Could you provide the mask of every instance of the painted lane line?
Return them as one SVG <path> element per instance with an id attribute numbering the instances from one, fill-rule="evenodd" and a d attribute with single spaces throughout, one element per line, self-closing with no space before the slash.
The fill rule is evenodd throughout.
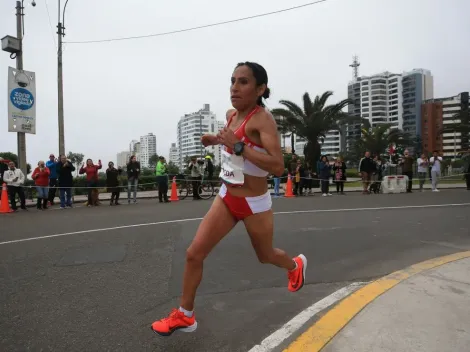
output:
<path id="1" fill-rule="evenodd" d="M 35 237 L 0 242 L 0 245 L 12 244 L 17 243 L 36 240 L 46 239 L 73 235 L 91 233 L 96 232 L 100 232 L 116 230 L 129 228 L 133 228 L 151 226 L 166 224 L 178 223 L 195 221 L 199 221 L 204 218 L 185 218 L 187 219 L 182 219 L 163 221 L 157 222 L 136 224 L 130 225 L 126 225 L 113 227 L 85 230 L 65 233 Z"/>
<path id="2" fill-rule="evenodd" d="M 260 344 L 253 347 L 247 352 L 268 352 L 279 346 L 282 342 L 291 336 L 317 314 L 332 305 L 343 299 L 367 283 L 360 282 L 356 282 L 340 289 L 312 305 L 293 318 L 279 329 L 263 340 Z"/>
<path id="3" fill-rule="evenodd" d="M 354 292 L 335 306 L 324 315 L 312 326 L 282 352 L 298 352 L 302 351 L 315 352 L 321 351 L 356 315 L 370 303 L 383 294 L 395 286 L 413 276 L 454 261 L 470 257 L 470 250 L 428 260 L 411 266 L 402 270 L 397 271 L 368 284 Z"/>
<path id="4" fill-rule="evenodd" d="M 49 235 L 13 240 L 0 242 L 0 245 L 4 245 L 51 238 L 98 232 L 117 230 L 121 229 L 142 227 L 151 226 L 198 221 L 204 219 L 201 217 L 199 218 L 191 218 L 145 223 L 119 226 L 86 230 Z M 429 208 L 455 207 L 462 206 L 470 206 L 470 203 L 451 203 L 449 204 L 439 204 L 423 205 L 401 206 L 380 207 L 370 208 L 355 208 L 333 209 L 321 209 L 307 210 L 287 211 L 275 212 L 274 215 L 287 215 L 304 214 L 325 213 L 348 212 L 373 211 L 392 210 L 412 209 Z"/>

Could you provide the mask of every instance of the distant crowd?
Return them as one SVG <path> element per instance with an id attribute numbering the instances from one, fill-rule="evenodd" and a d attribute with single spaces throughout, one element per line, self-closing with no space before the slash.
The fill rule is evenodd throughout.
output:
<path id="1" fill-rule="evenodd" d="M 55 199 L 58 193 L 61 209 L 72 208 L 72 190 L 74 186 L 74 179 L 73 174 L 76 170 L 75 165 L 62 154 L 57 159 L 52 153 L 47 162 L 39 161 L 31 176 L 34 182 L 37 193 L 37 209 L 44 210 L 55 203 Z M 294 186 L 293 193 L 297 196 L 313 194 L 313 189 L 319 187 L 323 197 L 331 196 L 330 188 L 330 179 L 336 186 L 336 192 L 340 195 L 344 194 L 344 185 L 347 180 L 346 169 L 346 164 L 343 159 L 339 157 L 331 161 L 323 154 L 314 167 L 308 162 L 303 162 L 294 154 L 287 168 Z M 439 192 L 438 185 L 442 172 L 443 159 L 437 151 L 433 151 L 433 156 L 429 158 L 424 153 L 417 159 L 410 155 L 409 151 L 405 149 L 403 157 L 399 160 L 402 170 L 402 174 L 408 176 L 407 192 L 412 193 L 414 168 L 417 162 L 417 174 L 419 181 L 419 190 L 422 191 L 427 179 L 431 179 L 432 191 Z M 24 187 L 26 179 L 24 173 L 12 161 L 4 160 L 0 157 L 0 184 L 6 183 L 12 211 L 17 211 L 16 196 L 20 201 L 20 209 L 26 209 Z M 363 184 L 363 194 L 379 193 L 384 173 L 388 166 L 388 161 L 383 162 L 378 155 L 373 156 L 367 151 L 359 163 L 358 174 Z M 98 186 L 98 174 L 103 165 L 100 159 L 96 165 L 92 159 L 88 159 L 80 165 L 79 174 L 85 175 L 87 191 L 87 206 L 95 206 L 100 205 Z M 206 159 L 192 158 L 187 166 L 192 184 L 193 189 L 198 189 L 198 186 L 206 172 L 205 180 L 212 180 L 215 167 L 212 162 L 211 157 L 207 155 Z M 141 167 L 135 156 L 131 156 L 126 166 L 127 181 L 127 200 L 129 204 L 137 202 L 137 192 Z M 106 182 L 107 192 L 111 193 L 110 205 L 120 205 L 120 177 L 123 172 L 121 167 L 115 167 L 113 162 L 109 162 L 106 171 Z M 159 157 L 155 170 L 156 182 L 158 186 L 158 195 L 160 203 L 168 203 L 168 171 L 165 157 Z M 470 149 L 462 154 L 462 158 L 467 190 L 470 190 Z M 274 197 L 280 197 L 280 177 L 272 176 L 274 187 Z M 192 192 L 195 200 L 200 199 L 198 192 Z"/>

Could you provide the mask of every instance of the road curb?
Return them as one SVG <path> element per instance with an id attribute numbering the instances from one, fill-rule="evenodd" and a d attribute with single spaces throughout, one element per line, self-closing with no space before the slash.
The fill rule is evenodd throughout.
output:
<path id="1" fill-rule="evenodd" d="M 283 352 L 293 352 L 304 351 L 315 352 L 319 351 L 324 347 L 363 309 L 381 295 L 400 283 L 413 276 L 443 265 L 452 262 L 470 257 L 470 250 L 428 260 L 411 266 L 402 270 L 397 271 L 379 279 L 359 289 L 343 300 L 330 310 L 323 316 L 312 326 L 287 347 Z"/>

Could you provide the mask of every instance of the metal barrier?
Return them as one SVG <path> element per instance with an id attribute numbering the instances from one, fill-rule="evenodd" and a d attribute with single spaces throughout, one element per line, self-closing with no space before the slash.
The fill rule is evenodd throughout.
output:
<path id="1" fill-rule="evenodd" d="M 406 192 L 406 188 L 408 181 L 408 177 L 405 175 L 399 175 L 395 176 L 384 176 L 382 183 L 381 189 L 383 194 L 394 193 L 404 193 Z"/>

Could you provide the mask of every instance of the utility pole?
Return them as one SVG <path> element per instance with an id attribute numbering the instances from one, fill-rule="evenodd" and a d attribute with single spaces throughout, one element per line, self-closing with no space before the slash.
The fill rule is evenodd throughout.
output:
<path id="1" fill-rule="evenodd" d="M 60 0 L 58 0 L 58 26 L 57 24 L 58 32 L 57 30 L 58 38 L 58 50 L 57 54 L 58 72 L 57 78 L 58 84 L 58 120 L 59 142 L 59 154 L 65 155 L 64 128 L 64 117 L 63 94 L 63 78 L 62 55 L 63 52 L 62 47 L 62 40 L 65 35 L 65 28 L 61 20 L 61 11 Z M 68 0 L 67 1 L 64 7 L 62 19 L 64 20 L 65 10 Z"/>
<path id="2" fill-rule="evenodd" d="M 17 32 L 17 38 L 19 42 L 20 47 L 20 51 L 16 55 L 16 68 L 21 71 L 23 70 L 23 47 L 22 43 L 23 37 L 23 1 L 16 1 Z M 26 150 L 26 137 L 24 132 L 18 132 L 17 135 L 18 162 L 18 167 L 23 173 L 26 177 L 27 173 Z"/>

